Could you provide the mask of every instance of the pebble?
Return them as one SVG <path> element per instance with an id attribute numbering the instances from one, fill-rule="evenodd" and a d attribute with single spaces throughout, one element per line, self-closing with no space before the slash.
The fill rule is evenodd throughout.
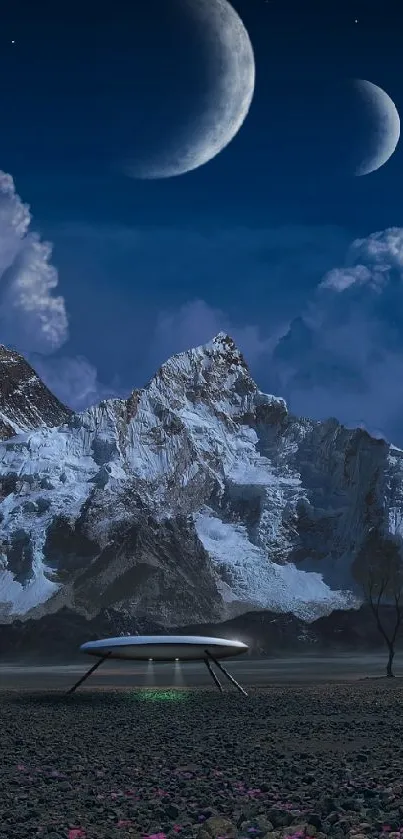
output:
<path id="1" fill-rule="evenodd" d="M 0 693 L 2 712 L 2 761 L 0 767 L 0 839 L 27 839 L 33 837 L 55 839 L 265 839 L 403 839 L 403 804 L 402 751 L 395 745 L 403 741 L 402 688 L 397 678 L 393 688 L 381 682 L 279 687 L 252 690 L 247 698 L 231 692 L 191 691 L 180 703 L 146 702 L 135 692 L 86 691 L 63 703 L 58 695 Z"/>

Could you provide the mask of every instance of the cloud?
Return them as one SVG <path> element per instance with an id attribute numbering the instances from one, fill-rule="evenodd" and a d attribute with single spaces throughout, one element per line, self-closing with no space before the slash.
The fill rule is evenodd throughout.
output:
<path id="1" fill-rule="evenodd" d="M 299 315 L 288 322 L 278 320 L 274 327 L 249 326 L 200 300 L 195 300 L 176 309 L 162 312 L 158 320 L 154 338 L 160 360 L 172 353 L 208 340 L 221 329 L 229 332 L 243 351 L 259 387 L 285 397 L 291 410 L 298 414 L 323 419 L 334 416 L 349 427 L 363 427 L 376 437 L 383 437 L 403 447 L 403 288 L 403 228 L 391 228 L 354 241 L 347 250 L 344 265 L 326 272 L 308 298 Z"/>
<path id="2" fill-rule="evenodd" d="M 72 227 L 59 231 L 58 252 L 73 255 L 63 263 L 69 277 L 69 305 L 73 338 L 69 337 L 65 299 L 57 294 L 58 274 L 51 262 L 52 247 L 31 230 L 31 213 L 16 193 L 12 178 L 0 171 L 0 340 L 22 351 L 56 395 L 72 407 L 80 410 L 103 398 L 127 394 L 134 386 L 141 386 L 170 355 L 207 341 L 222 329 L 232 335 L 242 351 L 260 388 L 284 396 L 295 413 L 321 418 L 334 415 L 349 426 L 360 425 L 403 446 L 403 255 L 403 228 L 391 228 L 354 241 L 348 249 L 342 266 L 334 268 L 347 246 L 346 233 L 335 228 L 284 228 L 191 231 L 186 230 Z"/>
<path id="3" fill-rule="evenodd" d="M 208 224 L 201 219 L 197 229 L 190 226 L 139 226 L 67 224 L 49 226 L 47 231 L 55 246 L 59 265 L 69 279 L 68 302 L 71 325 L 70 346 L 95 363 L 102 380 L 110 382 L 118 370 L 124 393 L 144 384 L 170 355 L 209 338 L 221 328 L 240 335 L 258 376 L 267 381 L 260 345 L 278 334 L 279 327 L 297 314 L 326 271 L 343 258 L 351 236 L 336 226 L 223 227 L 214 221 Z"/>
<path id="4" fill-rule="evenodd" d="M 113 388 L 107 388 L 98 382 L 96 368 L 84 357 L 49 357 L 69 339 L 66 305 L 63 296 L 54 294 L 58 284 L 58 272 L 51 262 L 52 248 L 50 243 L 42 241 L 37 233 L 30 231 L 31 217 L 28 205 L 24 204 L 16 192 L 13 178 L 0 170 L 0 342 L 14 347 L 26 356 L 50 388 L 65 403 L 78 409 L 115 393 Z"/>
<path id="5" fill-rule="evenodd" d="M 360 425 L 403 446 L 403 259 L 403 228 L 391 228 L 354 241 L 348 249 L 342 267 L 333 267 L 347 246 L 346 233 L 335 228 L 301 228 L 205 230 L 71 228 L 60 232 L 57 253 L 73 255 L 63 263 L 69 277 L 69 304 L 73 340 L 70 336 L 65 299 L 57 294 L 58 274 L 51 262 L 52 247 L 31 230 L 31 212 L 16 193 L 12 177 L 0 171 L 0 340 L 22 351 L 57 397 L 78 410 L 104 398 L 127 394 L 134 386 L 141 386 L 170 355 L 207 341 L 222 329 L 232 335 L 242 351 L 260 388 L 284 396 L 295 413 L 321 418 L 334 415 L 349 426 Z"/>
<path id="6" fill-rule="evenodd" d="M 65 404 L 79 411 L 104 399 L 115 397 L 120 394 L 118 383 L 107 387 L 98 381 L 97 369 L 86 358 L 78 356 L 74 357 L 48 358 L 45 359 L 34 355 L 31 360 L 38 374 L 53 393 Z"/>
<path id="7" fill-rule="evenodd" d="M 172 355 L 206 343 L 222 330 L 231 335 L 244 354 L 250 366 L 256 364 L 261 357 L 268 354 L 274 347 L 279 337 L 279 332 L 273 333 L 267 338 L 262 337 L 259 328 L 254 325 L 242 325 L 231 323 L 227 314 L 219 309 L 211 307 L 204 300 L 196 299 L 185 304 L 178 309 L 165 310 L 159 314 L 156 325 L 152 343 L 152 357 L 155 368 Z"/>
<path id="8" fill-rule="evenodd" d="M 341 269 L 337 267 L 329 272 L 320 284 L 320 288 L 324 289 L 328 288 L 340 292 L 352 287 L 357 286 L 369 285 L 372 281 L 372 276 L 370 270 L 366 267 L 362 265 L 358 265 L 354 267 Z"/>
<path id="9" fill-rule="evenodd" d="M 322 418 L 334 415 L 349 426 L 359 425 L 398 444 L 403 444 L 403 351 L 403 229 L 391 228 L 354 241 L 347 253 L 345 267 L 332 270 L 325 275 L 301 316 L 293 320 L 287 334 L 278 343 L 272 358 L 284 394 L 295 412 Z"/>
<path id="10" fill-rule="evenodd" d="M 68 339 L 68 320 L 63 297 L 52 295 L 58 284 L 57 270 L 50 263 L 52 249 L 49 243 L 41 242 L 37 234 L 29 231 L 31 220 L 29 207 L 23 203 L 16 192 L 12 176 L 0 171 L 0 334 L 2 342 L 15 344 L 23 351 L 52 352 Z"/>

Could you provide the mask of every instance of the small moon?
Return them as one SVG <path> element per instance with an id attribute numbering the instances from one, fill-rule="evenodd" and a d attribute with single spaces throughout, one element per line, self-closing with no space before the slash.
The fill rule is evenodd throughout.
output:
<path id="1" fill-rule="evenodd" d="M 199 32 L 203 34 L 203 41 L 206 45 L 209 78 L 212 80 L 200 111 L 189 127 L 170 147 L 153 156 L 152 160 L 129 161 L 124 168 L 125 173 L 133 178 L 144 179 L 168 178 L 189 172 L 207 163 L 222 151 L 233 139 L 241 127 L 249 111 L 254 94 L 255 80 L 255 65 L 253 48 L 247 31 L 240 17 L 227 0 L 187 0 L 183 4 L 185 12 L 190 13 Z"/>
<path id="2" fill-rule="evenodd" d="M 354 82 L 354 87 L 369 114 L 372 130 L 368 138 L 368 144 L 365 155 L 355 170 L 355 176 L 361 176 L 366 175 L 377 170 L 384 165 L 396 149 L 400 135 L 400 118 L 396 107 L 393 101 L 383 89 L 369 81 L 357 79 Z"/>

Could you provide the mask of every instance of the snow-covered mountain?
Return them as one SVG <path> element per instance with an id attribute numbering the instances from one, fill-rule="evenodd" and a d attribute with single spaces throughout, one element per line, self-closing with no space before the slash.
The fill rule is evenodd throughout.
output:
<path id="1" fill-rule="evenodd" d="M 58 400 L 43 383 L 23 357 L 17 352 L 0 345 L 0 440 L 9 438 L 17 433 L 44 426 L 50 427 L 59 425 L 67 420 L 72 412 L 62 404 Z"/>
<path id="2" fill-rule="evenodd" d="M 309 622 L 336 609 L 358 608 L 361 601 L 354 569 L 357 554 L 367 547 L 369 560 L 374 531 L 381 537 L 403 531 L 403 452 L 361 430 L 348 430 L 333 419 L 320 423 L 290 415 L 284 400 L 260 392 L 232 339 L 221 333 L 208 344 L 170 358 L 144 389 L 134 391 L 128 399 L 110 399 L 75 415 L 53 397 L 23 359 L 3 348 L 0 352 L 0 406 L 6 432 L 0 446 L 0 623 L 43 616 L 66 608 L 89 619 L 110 608 L 129 618 L 170 626 L 222 621 L 253 610 L 291 613 Z"/>

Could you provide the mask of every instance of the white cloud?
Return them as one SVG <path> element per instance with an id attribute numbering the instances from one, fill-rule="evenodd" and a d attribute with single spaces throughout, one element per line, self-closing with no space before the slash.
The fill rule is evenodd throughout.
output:
<path id="1" fill-rule="evenodd" d="M 335 416 L 347 425 L 362 425 L 378 436 L 383 436 L 399 445 L 403 445 L 403 388 L 399 385 L 403 380 L 403 229 L 392 228 L 353 242 L 347 254 L 345 267 L 332 270 L 325 276 L 300 317 L 292 323 L 286 337 L 279 342 L 273 356 L 281 387 L 294 412 L 321 418 Z"/>
<path id="2" fill-rule="evenodd" d="M 0 170 L 0 342 L 15 347 L 26 356 L 51 390 L 63 401 L 71 407 L 79 409 L 108 396 L 115 395 L 114 389 L 105 387 L 98 382 L 96 368 L 84 357 L 51 357 L 68 339 L 68 319 L 64 297 L 54 293 L 58 285 L 58 272 L 51 262 L 52 248 L 50 243 L 42 241 L 37 233 L 30 231 L 31 217 L 29 206 L 24 204 L 15 189 L 13 178 Z"/>
<path id="3" fill-rule="evenodd" d="M 403 270 L 403 228 L 391 228 L 386 230 L 373 233 L 366 238 L 355 240 L 350 247 L 346 259 L 346 264 L 344 268 L 336 268 L 326 274 L 319 288 L 332 288 L 337 291 L 342 291 L 353 286 L 369 286 L 372 290 L 381 291 L 389 281 L 393 272 L 400 277 Z"/>
<path id="4" fill-rule="evenodd" d="M 329 271 L 320 284 L 320 289 L 332 289 L 341 292 L 353 286 L 359 286 L 369 284 L 372 279 L 372 274 L 366 266 L 358 265 L 351 268 L 336 268 Z"/>
<path id="5" fill-rule="evenodd" d="M 403 228 L 394 227 L 381 231 L 376 232 L 363 239 L 358 239 L 353 242 L 350 251 L 350 258 L 356 262 L 363 261 L 374 268 L 377 266 L 383 271 L 393 268 L 403 269 Z"/>
<path id="6" fill-rule="evenodd" d="M 58 275 L 56 269 L 50 263 L 52 249 L 50 244 L 42 242 L 36 233 L 29 232 L 31 218 L 29 207 L 23 203 L 16 192 L 12 176 L 0 171 L 0 339 L 5 343 L 12 343 L 23 351 L 52 352 L 64 343 L 68 336 L 68 320 L 63 297 L 52 295 L 58 284 Z"/>

